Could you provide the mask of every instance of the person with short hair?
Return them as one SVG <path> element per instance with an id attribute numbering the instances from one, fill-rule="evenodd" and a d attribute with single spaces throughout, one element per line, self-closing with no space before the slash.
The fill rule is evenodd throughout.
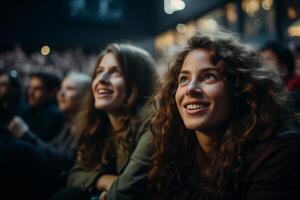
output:
<path id="1" fill-rule="evenodd" d="M 299 91 L 299 88 L 295 88 L 294 83 L 296 79 L 295 74 L 295 61 L 293 53 L 288 47 L 281 43 L 277 41 L 269 41 L 265 43 L 264 43 L 260 49 L 260 55 L 264 64 L 276 70 L 279 74 L 288 90 L 293 90 L 298 89 Z"/>
<path id="2" fill-rule="evenodd" d="M 47 142 L 30 131 L 28 125 L 20 117 L 16 116 L 13 118 L 9 125 L 9 129 L 12 135 L 16 138 L 28 142 L 37 147 L 41 151 L 45 153 L 48 157 L 60 170 L 63 176 L 66 178 L 68 170 L 73 166 L 76 158 L 77 145 L 78 137 L 74 133 L 74 119 L 81 105 L 81 101 L 84 97 L 88 90 L 89 85 L 91 80 L 89 76 L 85 74 L 76 72 L 71 72 L 64 78 L 61 84 L 61 87 L 57 94 L 57 100 L 60 111 L 63 113 L 65 121 L 64 127 L 56 137 L 51 140 Z"/>
<path id="3" fill-rule="evenodd" d="M 64 118 L 62 114 L 57 107 L 56 96 L 58 90 L 60 85 L 60 79 L 56 75 L 46 72 L 36 72 L 31 75 L 29 86 L 27 92 L 27 101 L 29 105 L 22 116 L 21 116 L 29 127 L 30 131 L 45 141 L 49 141 L 55 137 L 59 133 L 63 127 L 64 123 Z"/>

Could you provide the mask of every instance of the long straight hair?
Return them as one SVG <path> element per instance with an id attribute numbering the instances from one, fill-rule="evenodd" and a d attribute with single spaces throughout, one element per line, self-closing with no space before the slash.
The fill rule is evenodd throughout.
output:
<path id="1" fill-rule="evenodd" d="M 95 103 L 91 86 L 85 99 L 81 111 L 77 117 L 76 129 L 81 138 L 79 144 L 79 157 L 86 166 L 90 168 L 94 168 L 102 162 L 102 155 L 106 145 L 114 145 L 105 141 L 109 138 L 113 138 L 111 143 L 121 142 L 125 148 L 131 147 L 133 142 L 133 133 L 125 135 L 121 134 L 128 129 L 138 112 L 144 105 L 152 93 L 156 80 L 156 75 L 154 61 L 148 52 L 142 49 L 132 45 L 126 44 L 119 44 L 113 43 L 106 47 L 102 53 L 99 56 L 96 63 L 95 69 L 92 76 L 92 80 L 95 78 L 96 70 L 104 56 L 109 53 L 113 53 L 119 64 L 125 80 L 126 88 L 127 88 L 125 101 L 120 108 L 120 126 L 122 129 L 114 133 L 107 115 L 104 111 L 98 110 L 94 107 Z"/>

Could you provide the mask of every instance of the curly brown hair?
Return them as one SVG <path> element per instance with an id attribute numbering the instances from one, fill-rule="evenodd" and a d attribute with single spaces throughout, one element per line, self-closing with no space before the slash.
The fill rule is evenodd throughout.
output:
<path id="1" fill-rule="evenodd" d="M 155 151 L 153 157 L 153 166 L 149 174 L 150 184 L 150 189 L 154 195 L 154 199 L 227 199 L 237 194 L 242 186 L 243 179 L 239 176 L 253 148 L 253 142 L 266 139 L 273 136 L 280 115 L 284 113 L 284 107 L 286 100 L 286 95 L 278 75 L 263 66 L 256 51 L 243 43 L 232 33 L 225 31 L 218 31 L 211 33 L 199 32 L 189 39 L 187 45 L 177 56 L 162 80 L 161 87 L 157 92 L 154 98 L 157 104 L 151 124 L 151 128 L 154 135 L 153 143 Z M 186 129 L 177 108 L 175 100 L 175 95 L 178 85 L 178 77 L 185 59 L 189 52 L 200 48 L 209 51 L 211 55 L 211 63 L 219 69 L 229 90 L 232 102 L 232 111 L 223 133 L 217 139 L 208 153 L 201 148 L 193 131 Z"/>
<path id="2" fill-rule="evenodd" d="M 78 154 L 83 165 L 90 169 L 95 169 L 102 163 L 105 152 L 109 152 L 109 154 L 114 155 L 114 147 L 115 143 L 120 143 L 130 151 L 135 138 L 134 131 L 130 131 L 129 134 L 123 134 L 126 130 L 135 128 L 133 126 L 136 116 L 152 94 L 154 86 L 156 82 L 156 75 L 154 61 L 148 52 L 135 46 L 128 44 L 118 44 L 114 43 L 107 46 L 99 56 L 92 77 L 94 80 L 96 72 L 96 69 L 104 56 L 109 53 L 113 53 L 118 61 L 124 77 L 127 89 L 126 94 L 126 102 L 124 102 L 120 111 L 120 130 L 113 132 L 110 122 L 107 115 L 104 111 L 98 110 L 94 107 L 95 102 L 91 87 L 82 105 L 81 110 L 76 118 L 75 122 L 77 135 L 80 135 Z"/>

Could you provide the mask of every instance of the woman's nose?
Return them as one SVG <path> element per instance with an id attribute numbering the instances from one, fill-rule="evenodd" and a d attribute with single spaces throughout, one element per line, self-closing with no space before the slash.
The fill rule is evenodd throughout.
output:
<path id="1" fill-rule="evenodd" d="M 106 72 L 104 72 L 100 74 L 99 78 L 99 82 L 104 83 L 108 83 L 109 82 L 110 74 Z"/>
<path id="2" fill-rule="evenodd" d="M 202 93 L 201 83 L 196 80 L 192 80 L 191 83 L 190 81 L 186 89 L 186 95 L 193 95 Z"/>

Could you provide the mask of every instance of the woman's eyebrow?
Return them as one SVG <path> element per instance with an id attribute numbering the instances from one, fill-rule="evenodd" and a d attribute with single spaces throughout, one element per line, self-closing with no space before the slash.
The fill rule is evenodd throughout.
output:
<path id="1" fill-rule="evenodd" d="M 98 69 L 103 69 L 103 67 L 101 66 L 97 66 L 95 71 L 100 70 Z"/>
<path id="2" fill-rule="evenodd" d="M 191 73 L 187 70 L 183 70 L 181 71 L 180 71 L 179 75 L 182 74 L 189 74 Z"/>
<path id="3" fill-rule="evenodd" d="M 116 66 L 118 65 L 114 66 L 110 66 L 108 70 L 117 70 L 115 69 L 121 70 L 120 66 Z M 101 70 L 106 68 L 102 66 L 97 66 L 96 71 L 101 69 Z"/>
<path id="4" fill-rule="evenodd" d="M 201 71 L 216 70 L 218 69 L 214 66 L 212 65 L 211 65 L 210 65 L 206 67 L 205 66 L 202 70 L 201 68 Z"/>
<path id="5" fill-rule="evenodd" d="M 109 70 L 121 70 L 120 66 L 113 66 L 109 68 L 111 69 Z"/>
<path id="6" fill-rule="evenodd" d="M 218 69 L 214 67 L 208 67 L 201 69 L 199 72 L 199 73 L 203 73 L 209 71 L 218 71 Z M 180 71 L 180 74 L 190 74 L 190 71 L 188 70 L 184 70 Z"/>

